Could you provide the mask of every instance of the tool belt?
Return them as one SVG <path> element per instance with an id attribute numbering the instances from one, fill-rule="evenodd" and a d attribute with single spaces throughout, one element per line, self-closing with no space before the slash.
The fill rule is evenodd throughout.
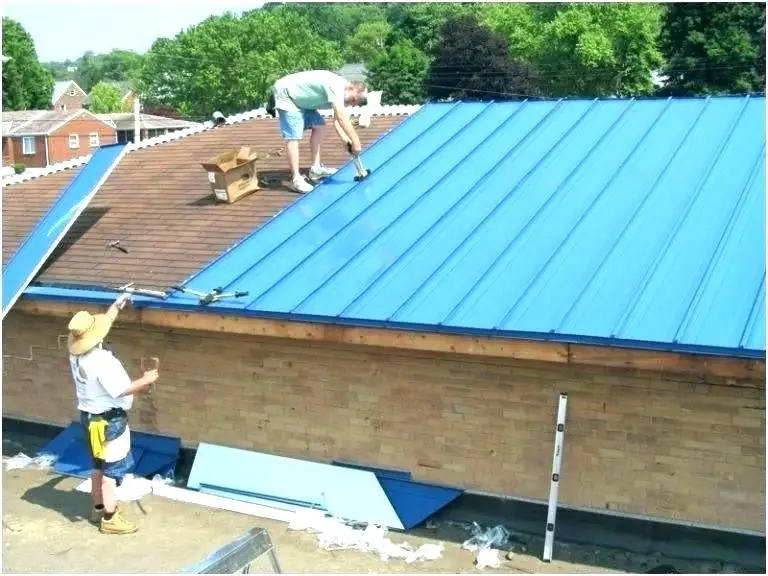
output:
<path id="1" fill-rule="evenodd" d="M 104 460 L 106 453 L 106 447 L 107 443 L 106 436 L 106 429 L 109 420 L 116 418 L 124 417 L 128 414 L 122 409 L 118 408 L 114 408 L 99 414 L 88 414 L 88 428 L 89 442 L 94 457 L 98 460 Z"/>

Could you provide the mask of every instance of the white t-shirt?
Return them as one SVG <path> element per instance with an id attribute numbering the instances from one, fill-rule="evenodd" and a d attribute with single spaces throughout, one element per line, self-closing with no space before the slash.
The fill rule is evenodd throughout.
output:
<path id="1" fill-rule="evenodd" d="M 335 103 L 343 108 L 345 97 L 345 90 L 348 83 L 346 79 L 329 71 L 317 70 L 296 73 L 283 77 L 274 84 L 275 106 L 276 110 L 292 111 L 328 109 Z"/>
<path id="2" fill-rule="evenodd" d="M 70 363 L 72 374 L 75 384 L 79 410 L 93 414 L 99 414 L 115 408 L 121 408 L 127 411 L 131 408 L 133 401 L 133 395 L 119 397 L 131 386 L 131 379 L 118 359 L 110 352 L 98 347 L 81 356 L 70 355 Z"/>

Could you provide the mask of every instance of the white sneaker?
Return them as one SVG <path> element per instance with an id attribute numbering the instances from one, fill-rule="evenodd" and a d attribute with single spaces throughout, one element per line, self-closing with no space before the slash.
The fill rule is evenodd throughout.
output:
<path id="1" fill-rule="evenodd" d="M 307 193 L 312 191 L 314 187 L 309 183 L 302 177 L 292 179 L 291 187 L 294 191 L 302 193 Z"/>
<path id="2" fill-rule="evenodd" d="M 331 176 L 335 174 L 337 170 L 333 168 L 329 168 L 323 165 L 310 167 L 309 176 L 310 179 L 316 182 L 320 180 Z"/>

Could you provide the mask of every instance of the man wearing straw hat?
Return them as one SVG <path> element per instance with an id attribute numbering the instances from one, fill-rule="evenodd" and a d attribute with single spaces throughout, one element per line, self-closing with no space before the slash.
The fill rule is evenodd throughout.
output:
<path id="1" fill-rule="evenodd" d="M 117 506 L 116 489 L 134 464 L 130 450 L 130 435 L 127 412 L 132 406 L 134 394 L 147 391 L 158 378 L 157 370 L 146 371 L 138 380 L 132 381 L 118 359 L 102 347 L 103 341 L 110 330 L 119 312 L 131 298 L 124 293 L 110 307 L 106 314 L 93 315 L 85 311 L 78 312 L 70 321 L 68 343 L 71 371 L 75 383 L 78 408 L 93 464 L 91 475 L 91 490 L 94 507 L 91 513 L 91 522 L 100 524 L 100 532 L 111 534 L 128 534 L 137 531 L 137 526 L 122 517 Z"/>

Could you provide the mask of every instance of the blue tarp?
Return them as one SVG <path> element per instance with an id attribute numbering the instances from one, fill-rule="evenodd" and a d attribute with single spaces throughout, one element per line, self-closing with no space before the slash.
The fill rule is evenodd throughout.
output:
<path id="1" fill-rule="evenodd" d="M 403 530 L 414 527 L 461 495 L 462 490 L 412 481 L 409 473 L 388 471 L 358 465 L 324 464 L 203 443 L 199 445 L 187 484 L 188 488 L 244 501 L 291 510 L 299 508 L 312 508 L 325 511 L 336 517 Z"/>
<path id="2" fill-rule="evenodd" d="M 131 431 L 132 455 L 136 466 L 131 471 L 135 476 L 150 477 L 157 475 L 168 477 L 173 474 L 180 453 L 181 443 L 179 438 L 141 432 Z M 74 422 L 39 451 L 39 455 L 46 454 L 53 456 L 56 460 L 53 471 L 59 474 L 84 478 L 88 476 L 92 468 L 90 459 L 85 442 L 84 432 L 79 422 Z"/>
<path id="3" fill-rule="evenodd" d="M 78 173 L 47 212 L 36 224 L 3 269 L 2 288 L 2 313 L 4 317 L 32 280 L 75 221 L 85 209 L 108 175 L 120 160 L 125 150 L 125 144 L 116 144 L 98 148 L 87 163 Z"/>

